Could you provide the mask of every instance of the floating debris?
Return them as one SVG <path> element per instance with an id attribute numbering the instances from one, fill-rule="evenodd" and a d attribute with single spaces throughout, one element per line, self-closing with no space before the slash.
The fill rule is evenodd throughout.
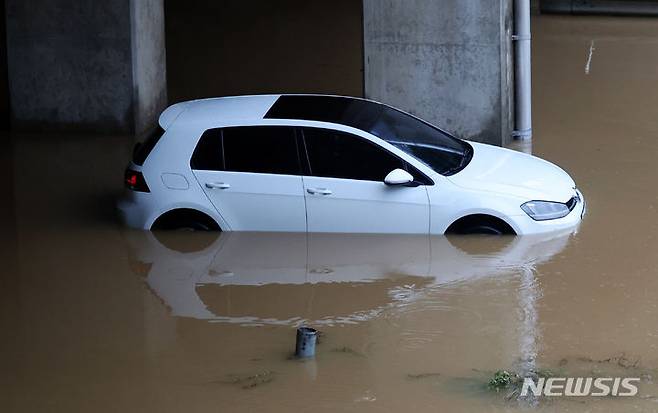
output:
<path id="1" fill-rule="evenodd" d="M 440 377 L 442 375 L 439 373 L 422 373 L 418 374 L 407 374 L 408 379 L 418 380 L 423 379 Z"/>
<path id="2" fill-rule="evenodd" d="M 274 379 L 274 372 L 267 370 L 251 375 L 246 376 L 230 375 L 228 377 L 224 382 L 228 384 L 232 384 L 240 387 L 244 389 L 252 389 L 259 386 L 272 382 Z"/>
<path id="3" fill-rule="evenodd" d="M 577 360 L 581 362 L 590 363 L 605 364 L 603 363 L 611 364 L 615 364 L 620 367 L 627 369 L 640 367 L 640 358 L 628 358 L 624 352 L 619 354 L 608 358 L 602 359 L 594 359 L 587 357 L 578 357 Z M 564 359 L 566 363 L 566 359 Z"/>
<path id="4" fill-rule="evenodd" d="M 355 356 L 361 357 L 365 357 L 365 355 L 349 347 L 345 346 L 341 347 L 338 347 L 331 350 L 332 352 L 349 354 Z"/>
<path id="5" fill-rule="evenodd" d="M 369 390 L 367 391 L 366 391 L 364 395 L 356 399 L 355 398 L 355 402 L 373 402 L 377 400 L 376 396 Z"/>

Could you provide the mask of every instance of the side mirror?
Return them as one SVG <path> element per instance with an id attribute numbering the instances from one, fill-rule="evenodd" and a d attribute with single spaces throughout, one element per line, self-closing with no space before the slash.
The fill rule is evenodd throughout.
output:
<path id="1" fill-rule="evenodd" d="M 408 186 L 413 184 L 415 178 L 411 174 L 406 171 L 402 169 L 396 169 L 392 171 L 385 177 L 384 182 L 386 185 L 397 186 L 404 186 L 404 185 Z"/>

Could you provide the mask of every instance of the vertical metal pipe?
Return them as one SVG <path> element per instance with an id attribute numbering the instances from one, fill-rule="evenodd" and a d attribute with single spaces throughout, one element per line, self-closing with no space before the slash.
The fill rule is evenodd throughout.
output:
<path id="1" fill-rule="evenodd" d="M 296 346 L 295 353 L 296 357 L 301 358 L 307 358 L 315 356 L 315 351 L 317 336 L 317 330 L 309 327 L 301 327 L 297 329 L 296 338 Z"/>
<path id="2" fill-rule="evenodd" d="M 515 129 L 513 133 L 513 138 L 523 140 L 532 138 L 531 97 L 531 41 L 530 18 L 530 0 L 514 0 L 514 31 L 513 40 L 515 45 L 514 49 L 515 57 Z"/>

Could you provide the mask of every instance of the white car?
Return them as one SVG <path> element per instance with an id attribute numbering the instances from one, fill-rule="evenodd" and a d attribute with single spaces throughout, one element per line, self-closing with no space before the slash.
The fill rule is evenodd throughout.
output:
<path id="1" fill-rule="evenodd" d="M 159 118 L 161 130 L 136 148 L 125 175 L 126 193 L 119 204 L 122 217 L 129 226 L 146 229 L 168 229 L 187 228 L 208 230 L 239 231 L 434 234 L 453 233 L 526 234 L 549 232 L 578 226 L 585 211 L 585 201 L 571 177 L 556 165 L 533 156 L 493 146 L 461 140 L 413 116 L 381 103 L 352 97 L 316 95 L 262 95 L 207 99 L 178 103 L 166 109 Z"/>

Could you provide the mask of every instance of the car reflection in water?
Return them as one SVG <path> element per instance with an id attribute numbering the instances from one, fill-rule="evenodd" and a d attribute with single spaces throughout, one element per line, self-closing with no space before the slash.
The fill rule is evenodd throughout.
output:
<path id="1" fill-rule="evenodd" d="M 564 249 L 570 239 L 571 231 L 538 236 L 496 237 L 482 236 L 417 236 L 267 233 L 203 233 L 127 231 L 125 235 L 131 248 L 132 264 L 136 272 L 145 277 L 146 284 L 170 309 L 172 315 L 212 321 L 257 325 L 261 324 L 298 325 L 305 323 L 328 325 L 359 322 L 375 317 L 388 308 L 412 301 L 427 288 L 517 273 L 546 261 Z"/>

